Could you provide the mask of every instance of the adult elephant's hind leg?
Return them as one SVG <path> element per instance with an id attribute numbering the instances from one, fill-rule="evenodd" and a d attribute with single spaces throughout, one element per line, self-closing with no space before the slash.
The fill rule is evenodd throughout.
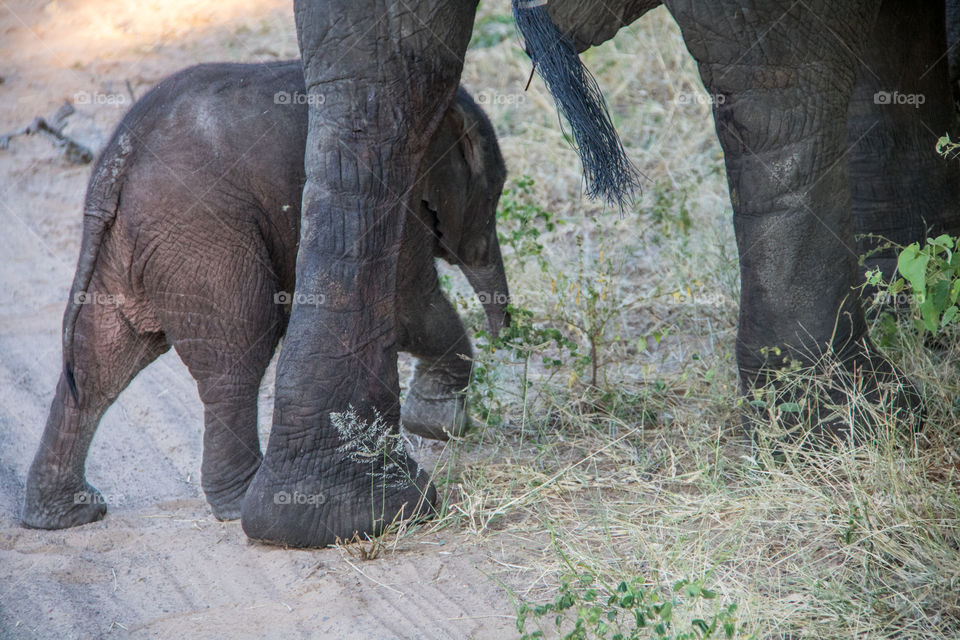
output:
<path id="1" fill-rule="evenodd" d="M 791 361 L 825 374 L 824 362 L 839 362 L 824 393 L 790 399 L 802 402 L 815 430 L 822 436 L 844 436 L 850 429 L 844 417 L 820 409 L 845 402 L 843 389 L 858 383 L 872 401 L 881 399 L 881 383 L 898 379 L 893 366 L 874 353 L 866 334 L 866 325 L 857 293 L 857 255 L 852 224 L 845 141 L 847 108 L 856 78 L 857 59 L 877 12 L 878 2 L 841 2 L 762 3 L 745 12 L 740 2 L 676 0 L 668 3 L 699 66 L 706 89 L 715 96 L 714 118 L 726 162 L 741 269 L 741 312 L 736 351 L 744 392 L 767 385 Z M 918 400 L 912 389 L 900 386 L 891 395 L 893 410 L 909 414 Z M 868 426 L 858 419 L 857 427 Z"/>
<path id="2" fill-rule="evenodd" d="M 395 290 L 399 241 L 406 210 L 419 204 L 419 191 L 414 187 L 423 153 L 455 92 L 472 26 L 476 2 L 359 0 L 301 1 L 294 8 L 310 107 L 305 162 L 306 176 L 296 274 L 296 297 L 278 366 L 273 427 L 264 460 L 245 497 L 242 508 L 242 528 L 253 539 L 294 546 L 323 546 L 358 535 L 378 535 L 396 520 L 430 512 L 436 493 L 415 461 L 394 445 L 399 419 Z M 285 502 L 279 499 L 296 492 L 319 499 Z M 321 306 L 300 303 L 312 297 L 323 299 Z"/>
<path id="3" fill-rule="evenodd" d="M 945 233 L 960 234 L 960 164 L 945 160 L 935 153 L 935 143 L 947 131 L 956 139 L 957 129 L 949 77 L 944 2 L 917 2 L 910 0 L 885 0 L 860 60 L 858 81 L 848 111 L 849 165 L 854 226 L 860 254 L 872 252 L 866 262 L 867 268 L 879 267 L 888 279 L 896 268 L 897 249 L 885 247 L 887 240 L 903 246 Z"/>

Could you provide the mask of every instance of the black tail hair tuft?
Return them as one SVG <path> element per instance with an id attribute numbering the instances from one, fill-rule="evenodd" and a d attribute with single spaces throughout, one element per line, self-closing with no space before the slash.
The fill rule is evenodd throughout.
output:
<path id="1" fill-rule="evenodd" d="M 586 193 L 590 198 L 599 197 L 623 210 L 625 205 L 639 187 L 640 173 L 627 156 L 609 115 L 603 95 L 596 81 L 582 63 L 573 44 L 553 23 L 546 9 L 546 0 L 513 0 L 512 5 L 517 27 L 524 41 L 527 52 L 554 99 L 559 113 L 567 120 L 572 130 L 574 145 L 582 161 L 587 186 Z"/>

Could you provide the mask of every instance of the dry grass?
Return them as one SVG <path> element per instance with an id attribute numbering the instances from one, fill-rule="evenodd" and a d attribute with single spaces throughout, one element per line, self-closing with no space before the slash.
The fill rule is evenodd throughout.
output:
<path id="1" fill-rule="evenodd" d="M 444 516 L 431 527 L 456 527 L 493 543 L 505 535 L 524 549 L 499 577 L 519 601 L 552 601 L 564 572 L 590 572 L 609 585 L 640 575 L 652 589 L 666 589 L 679 579 L 704 579 L 722 603 L 737 603 L 742 627 L 762 638 L 960 638 L 960 435 L 957 428 L 957 349 L 932 351 L 906 330 L 890 353 L 925 389 L 930 404 L 927 428 L 919 439 L 890 436 L 868 446 L 811 454 L 782 445 L 778 454 L 746 437 L 740 428 L 733 351 L 738 293 L 737 268 L 722 159 L 707 103 L 678 104 L 677 95 L 704 94 L 696 70 L 670 17 L 660 9 L 585 57 L 608 97 L 628 150 L 649 180 L 643 197 L 621 217 L 581 198 L 579 166 L 563 136 L 548 96 L 538 79 L 523 93 L 530 65 L 516 44 L 511 25 L 483 5 L 463 82 L 480 96 L 499 133 L 512 176 L 530 175 L 536 183 L 506 208 L 535 202 L 558 224 L 549 232 L 540 221 L 542 249 L 506 250 L 512 290 L 535 327 L 556 329 L 580 346 L 579 357 L 589 348 L 592 326 L 600 363 L 596 389 L 588 384 L 593 368 L 561 348 L 538 345 L 527 359 L 502 351 L 477 356 L 485 376 L 476 390 L 494 393 L 480 402 L 475 432 L 442 453 L 436 476 L 446 495 Z M 500 231 L 510 233 L 522 228 L 508 210 Z M 543 356 L 560 360 L 559 366 L 544 367 Z"/>

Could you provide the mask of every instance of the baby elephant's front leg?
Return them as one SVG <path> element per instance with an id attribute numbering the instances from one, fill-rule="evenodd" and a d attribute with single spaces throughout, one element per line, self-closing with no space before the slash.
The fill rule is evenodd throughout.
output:
<path id="1" fill-rule="evenodd" d="M 402 301 L 399 316 L 403 338 L 400 348 L 417 357 L 417 363 L 401 411 L 401 422 L 409 432 L 428 438 L 442 440 L 463 435 L 469 427 L 465 391 L 470 379 L 472 351 L 471 343 L 453 306 L 443 294 L 437 282 L 428 295 L 416 296 L 414 300 Z"/>

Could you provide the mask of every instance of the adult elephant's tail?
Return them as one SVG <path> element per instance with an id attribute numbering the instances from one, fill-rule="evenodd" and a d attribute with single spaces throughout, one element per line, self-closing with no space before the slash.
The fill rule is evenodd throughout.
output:
<path id="1" fill-rule="evenodd" d="M 612 123 L 601 91 L 595 80 L 579 59 L 574 45 L 553 23 L 546 9 L 546 0 L 513 0 L 512 5 L 517 26 L 525 42 L 527 52 L 554 99 L 558 110 L 570 124 L 576 149 L 581 158 L 587 185 L 586 193 L 590 197 L 599 197 L 622 208 L 638 186 L 640 174 L 627 157 L 617 133 Z"/>

